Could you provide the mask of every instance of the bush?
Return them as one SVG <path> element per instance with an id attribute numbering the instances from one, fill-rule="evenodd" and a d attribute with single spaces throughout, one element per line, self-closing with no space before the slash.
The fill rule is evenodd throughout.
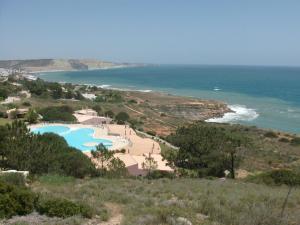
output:
<path id="1" fill-rule="evenodd" d="M 137 104 L 137 101 L 135 99 L 131 99 L 127 102 L 130 104 Z"/>
<path id="2" fill-rule="evenodd" d="M 9 218 L 15 215 L 25 215 L 30 213 L 33 212 L 35 204 L 36 204 L 37 196 L 29 190 L 28 189 L 10 185 L 2 181 L 0 181 L 0 218 Z"/>
<path id="3" fill-rule="evenodd" d="M 283 137 L 278 140 L 281 142 L 286 143 L 290 142 L 288 138 Z"/>
<path id="4" fill-rule="evenodd" d="M 296 146 L 300 145 L 300 137 L 296 137 L 291 140 L 291 145 Z"/>
<path id="5" fill-rule="evenodd" d="M 146 133 L 152 136 L 156 136 L 156 132 L 154 131 L 147 131 Z"/>
<path id="6" fill-rule="evenodd" d="M 153 171 L 146 175 L 148 176 L 145 176 L 149 179 L 158 179 L 165 178 L 174 179 L 176 177 L 175 173 L 166 171 L 153 170 L 155 171 Z"/>
<path id="7" fill-rule="evenodd" d="M 6 174 L 1 174 L 0 177 L 0 182 L 2 181 L 10 185 L 21 186 L 21 187 L 25 187 L 25 178 L 23 174 L 15 173 L 4 173 Z"/>
<path id="8" fill-rule="evenodd" d="M 25 121 L 30 122 L 28 123 L 33 124 L 37 122 L 39 118 L 38 112 L 37 114 L 36 111 L 32 109 L 30 109 L 26 115 L 25 117 Z"/>
<path id="9" fill-rule="evenodd" d="M 0 111 L 0 118 L 4 118 L 8 116 L 7 115 L 6 112 Z"/>
<path id="10" fill-rule="evenodd" d="M 26 101 L 22 103 L 22 105 L 27 107 L 31 106 L 31 103 L 27 101 Z"/>
<path id="11" fill-rule="evenodd" d="M 278 137 L 276 133 L 272 131 L 269 131 L 265 133 L 264 136 L 268 138 L 277 138 Z"/>
<path id="12" fill-rule="evenodd" d="M 108 117 L 113 118 L 115 114 L 114 113 L 113 111 L 109 110 L 105 112 L 104 115 Z"/>
<path id="13" fill-rule="evenodd" d="M 77 215 L 82 215 L 83 217 L 90 218 L 93 216 L 93 212 L 91 208 L 86 205 L 80 204 L 64 199 L 41 199 L 37 205 L 37 210 L 40 214 L 44 214 L 51 217 L 60 217 L 64 218 Z"/>
<path id="14" fill-rule="evenodd" d="M 121 112 L 117 114 L 115 118 L 118 124 L 123 124 L 127 121 L 128 121 L 130 117 L 129 116 L 126 112 Z"/>
<path id="15" fill-rule="evenodd" d="M 8 97 L 8 90 L 4 88 L 0 88 L 0 99 L 4 100 L 5 99 Z"/>
<path id="16" fill-rule="evenodd" d="M 279 170 L 274 170 L 267 172 L 262 173 L 257 175 L 251 175 L 245 179 L 248 181 L 256 183 L 263 183 L 269 185 L 289 185 L 296 186 L 300 185 L 300 174 L 290 170 L 286 170 L 283 169 Z"/>
<path id="17" fill-rule="evenodd" d="M 74 111 L 71 107 L 67 106 L 57 106 L 53 107 L 47 107 L 40 110 L 39 112 L 42 116 L 44 121 L 63 121 L 72 122 L 76 121 L 76 118 L 72 115 Z"/>
<path id="18" fill-rule="evenodd" d="M 85 154 L 78 150 L 69 146 L 63 137 L 52 133 L 46 133 L 42 135 L 30 133 L 25 124 L 21 121 L 14 121 L 13 123 L 5 126 L 0 126 L 0 151 L 2 158 L 0 161 L 0 167 L 9 169 L 24 170 L 30 171 L 30 174 L 34 175 L 51 174 L 55 174 L 69 176 L 73 176 L 79 178 L 83 178 L 87 176 L 93 176 L 95 168 L 92 162 Z"/>

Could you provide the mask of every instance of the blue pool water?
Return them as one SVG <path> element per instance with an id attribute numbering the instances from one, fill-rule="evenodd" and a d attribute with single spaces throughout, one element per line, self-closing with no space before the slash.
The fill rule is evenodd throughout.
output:
<path id="1" fill-rule="evenodd" d="M 93 137 L 94 130 L 90 128 L 81 128 L 73 130 L 68 127 L 64 126 L 56 125 L 54 126 L 45 126 L 37 128 L 32 129 L 33 134 L 34 133 L 38 133 L 42 134 L 47 133 L 54 133 L 59 135 L 65 138 L 65 139 L 69 145 L 70 146 L 78 149 L 82 151 L 88 151 L 93 150 L 96 148 L 94 147 L 90 147 L 83 145 L 86 143 L 91 143 L 91 142 L 99 144 L 101 143 L 108 148 L 112 146 L 112 142 L 110 140 L 102 139 L 97 139 Z"/>

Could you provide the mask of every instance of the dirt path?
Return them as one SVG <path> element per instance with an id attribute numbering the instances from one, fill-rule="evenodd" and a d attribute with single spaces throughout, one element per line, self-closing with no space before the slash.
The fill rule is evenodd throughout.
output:
<path id="1" fill-rule="evenodd" d="M 120 225 L 122 221 L 123 217 L 123 214 L 121 212 L 121 207 L 119 205 L 112 203 L 106 203 L 105 205 L 110 212 L 111 216 L 108 221 L 102 222 L 97 225 Z"/>
<path id="2" fill-rule="evenodd" d="M 142 115 L 146 115 L 145 114 L 130 107 L 126 105 L 124 105 L 126 108 L 132 111 Z"/>

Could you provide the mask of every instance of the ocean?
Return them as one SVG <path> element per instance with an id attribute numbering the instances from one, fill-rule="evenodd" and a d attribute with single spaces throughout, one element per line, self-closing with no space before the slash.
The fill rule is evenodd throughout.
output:
<path id="1" fill-rule="evenodd" d="M 183 96 L 188 96 L 205 99 L 215 99 L 225 101 L 236 113 L 231 113 L 225 114 L 223 118 L 217 118 L 211 119 L 208 121 L 218 122 L 239 123 L 249 125 L 253 125 L 264 128 L 269 128 L 296 133 L 300 133 L 300 67 L 278 67 L 256 66 L 215 66 L 193 65 L 152 65 L 154 66 L 133 67 L 113 69 L 66 72 L 51 72 L 39 73 L 39 77 L 48 81 L 67 82 L 81 84 L 92 84 L 107 88 L 144 91 L 158 91 Z"/>

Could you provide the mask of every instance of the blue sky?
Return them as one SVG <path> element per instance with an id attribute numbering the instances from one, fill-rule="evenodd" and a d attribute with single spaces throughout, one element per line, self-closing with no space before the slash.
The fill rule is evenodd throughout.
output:
<path id="1" fill-rule="evenodd" d="M 258 65 L 293 65 L 300 66 L 300 0 L 218 0 L 213 1 L 191 0 L 93 0 L 53 0 L 49 1 L 31 0 L 0 0 L 0 59 L 51 58 L 92 58 L 122 62 L 202 64 L 235 64 Z"/>

